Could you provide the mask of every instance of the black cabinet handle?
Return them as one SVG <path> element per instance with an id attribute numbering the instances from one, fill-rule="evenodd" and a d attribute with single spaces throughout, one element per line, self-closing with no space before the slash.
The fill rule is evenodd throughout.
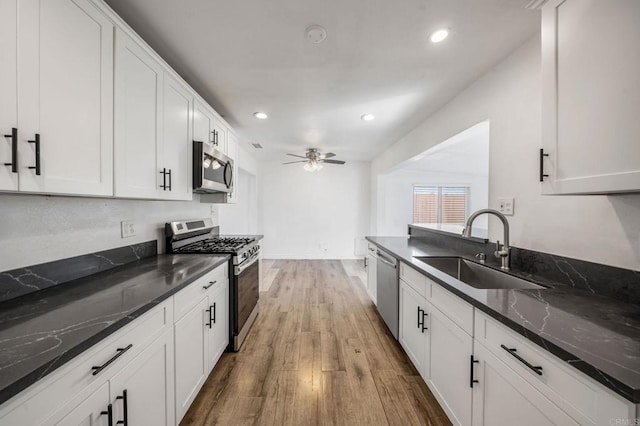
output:
<path id="1" fill-rule="evenodd" d="M 417 310 L 417 316 L 418 314 L 417 323 L 417 328 L 419 328 L 423 325 L 421 323 L 421 319 L 425 318 L 421 315 L 422 310 L 418 305 Z"/>
<path id="2" fill-rule="evenodd" d="M 214 314 L 214 309 L 212 304 L 208 309 L 207 307 L 207 311 L 209 314 L 209 318 L 207 323 L 205 324 L 210 328 L 212 328 L 213 323 L 215 322 L 213 318 L 212 317 L 213 312 Z"/>
<path id="3" fill-rule="evenodd" d="M 217 283 L 217 280 L 213 281 L 210 281 L 208 285 L 204 285 L 203 288 L 204 289 L 206 290 L 213 286 L 213 285 Z"/>
<path id="4" fill-rule="evenodd" d="M 423 334 L 425 330 L 428 330 L 428 327 L 426 327 L 425 317 L 429 315 L 425 310 L 422 310 L 422 327 L 421 331 Z"/>
<path id="5" fill-rule="evenodd" d="M 127 389 L 123 390 L 123 391 L 121 396 L 117 396 L 116 399 L 118 400 L 122 400 L 123 402 L 123 419 L 116 422 L 116 424 L 121 424 L 125 426 L 128 426 L 128 417 L 127 396 Z"/>
<path id="6" fill-rule="evenodd" d="M 102 411 L 100 414 L 101 416 L 103 415 L 107 415 L 108 417 L 108 426 L 113 426 L 113 411 L 112 404 L 109 404 L 106 411 Z"/>
<path id="7" fill-rule="evenodd" d="M 98 374 L 102 371 L 121 356 L 127 351 L 132 348 L 133 344 L 129 344 L 129 345 L 123 348 L 117 348 L 117 353 L 111 358 L 103 364 L 99 366 L 91 366 L 92 370 L 94 370 L 92 373 L 94 376 Z"/>
<path id="8" fill-rule="evenodd" d="M 539 163 L 540 161 L 539 169 L 539 178 L 540 182 L 543 182 L 545 177 L 548 177 L 549 175 L 544 173 L 544 157 L 548 157 L 550 155 L 544 153 L 544 149 L 541 148 L 539 152 Z"/>
<path id="9" fill-rule="evenodd" d="M 163 175 L 163 184 L 159 186 L 164 190 L 168 189 L 167 188 L 166 181 L 167 175 L 166 168 L 163 168 L 159 173 Z"/>
<path id="10" fill-rule="evenodd" d="M 26 142 L 30 143 L 34 143 L 35 145 L 35 166 L 30 166 L 27 168 L 35 170 L 35 174 L 37 175 L 41 175 L 41 171 L 40 148 L 40 134 L 36 133 L 35 135 L 35 139 L 33 140 L 29 140 Z"/>
<path id="11" fill-rule="evenodd" d="M 4 137 L 11 139 L 12 150 L 11 161 L 10 163 L 4 163 L 5 166 L 11 166 L 11 170 L 13 173 L 17 173 L 18 162 L 17 155 L 17 132 L 18 134 L 17 128 L 12 128 L 11 134 L 5 134 Z"/>
<path id="12" fill-rule="evenodd" d="M 539 366 L 535 366 L 531 364 L 516 353 L 517 349 L 513 348 L 509 348 L 504 345 L 501 344 L 501 348 L 508 352 L 511 355 L 526 366 L 537 374 L 541 376 L 543 373 L 542 374 L 543 367 Z"/>
<path id="13" fill-rule="evenodd" d="M 474 378 L 474 364 L 479 363 L 479 361 L 474 359 L 474 357 L 472 354 L 470 357 L 470 387 L 473 388 L 473 384 L 475 383 L 479 383 L 479 381 L 475 379 Z"/>
<path id="14" fill-rule="evenodd" d="M 171 191 L 172 189 L 172 172 L 170 168 L 168 171 L 169 182 L 168 186 L 168 190 Z"/>
<path id="15" fill-rule="evenodd" d="M 213 322 L 215 325 L 216 321 L 216 302 L 214 302 L 213 305 Z"/>

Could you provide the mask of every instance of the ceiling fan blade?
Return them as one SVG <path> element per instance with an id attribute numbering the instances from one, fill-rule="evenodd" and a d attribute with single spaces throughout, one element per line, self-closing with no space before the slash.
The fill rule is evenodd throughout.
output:
<path id="1" fill-rule="evenodd" d="M 294 154 L 287 153 L 286 155 L 292 156 L 300 158 L 306 159 L 307 157 Z"/>
<path id="2" fill-rule="evenodd" d="M 305 163 L 308 161 L 304 160 L 299 160 L 301 161 L 295 161 L 282 163 L 283 165 L 286 164 L 301 163 Z"/>
<path id="3" fill-rule="evenodd" d="M 336 154 L 331 152 L 327 153 L 326 153 L 322 155 L 322 158 L 326 159 L 327 158 L 331 158 L 336 156 Z"/>
<path id="4" fill-rule="evenodd" d="M 338 164 L 342 165 L 345 164 L 345 161 L 339 160 L 331 160 L 323 159 L 325 160 L 320 160 L 320 162 L 332 164 Z"/>

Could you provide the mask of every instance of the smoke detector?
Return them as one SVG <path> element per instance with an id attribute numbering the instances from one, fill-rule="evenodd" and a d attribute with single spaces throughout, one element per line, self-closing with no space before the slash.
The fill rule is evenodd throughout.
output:
<path id="1" fill-rule="evenodd" d="M 325 40 L 327 36 L 327 32 L 322 26 L 318 25 L 310 25 L 306 30 L 306 39 L 312 43 L 316 44 L 320 44 Z"/>

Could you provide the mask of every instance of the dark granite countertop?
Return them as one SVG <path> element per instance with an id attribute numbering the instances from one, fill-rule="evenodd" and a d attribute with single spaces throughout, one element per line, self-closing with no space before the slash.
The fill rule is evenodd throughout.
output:
<path id="1" fill-rule="evenodd" d="M 419 239 L 402 237 L 365 237 L 370 242 L 424 274 L 484 312 L 594 379 L 618 394 L 635 403 L 640 403 L 640 307 L 601 296 L 538 276 L 524 273 L 517 269 L 512 269 L 510 273 L 549 287 L 541 290 L 487 290 L 475 289 L 420 261 L 414 256 L 459 256 L 474 260 L 461 254 L 454 249 L 433 245 Z M 499 268 L 492 259 L 488 259 L 488 266 Z"/>
<path id="2" fill-rule="evenodd" d="M 228 261 L 229 256 L 175 255 L 159 255 L 140 260 L 83 278 L 0 303 L 0 403 L 2 403 L 148 311 L 212 269 Z"/>

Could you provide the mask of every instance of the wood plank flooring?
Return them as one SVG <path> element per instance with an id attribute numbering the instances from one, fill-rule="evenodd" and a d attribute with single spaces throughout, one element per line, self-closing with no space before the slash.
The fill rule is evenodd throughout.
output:
<path id="1" fill-rule="evenodd" d="M 263 278 L 268 277 L 269 290 L 261 294 L 259 315 L 240 352 L 224 354 L 214 369 L 180 425 L 450 425 L 447 417 L 383 322 L 364 290 L 366 278 L 361 261 L 319 260 L 276 260 L 263 263 Z"/>

